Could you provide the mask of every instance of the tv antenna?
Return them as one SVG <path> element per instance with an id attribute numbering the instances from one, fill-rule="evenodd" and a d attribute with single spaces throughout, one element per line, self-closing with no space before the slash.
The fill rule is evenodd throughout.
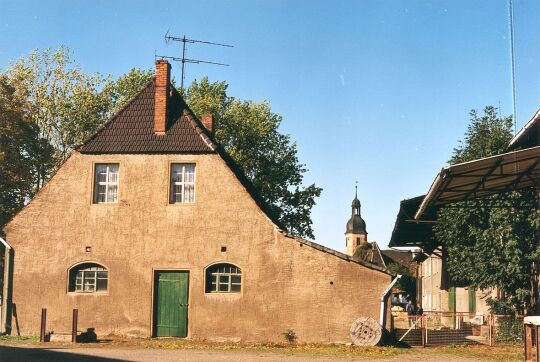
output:
<path id="1" fill-rule="evenodd" d="M 212 42 L 192 39 L 185 37 L 187 36 L 180 37 L 169 35 L 169 31 L 167 31 L 164 38 L 167 45 L 170 41 L 182 42 L 182 56 L 178 57 L 158 55 L 156 53 L 155 58 L 168 59 L 181 62 L 181 94 L 184 90 L 185 68 L 186 63 L 198 64 L 202 63 L 207 64 L 223 66 L 231 66 L 227 64 L 196 59 L 191 59 L 186 57 L 186 48 L 188 43 L 193 44 L 197 43 L 215 46 L 228 47 L 232 49 L 233 45 Z"/>

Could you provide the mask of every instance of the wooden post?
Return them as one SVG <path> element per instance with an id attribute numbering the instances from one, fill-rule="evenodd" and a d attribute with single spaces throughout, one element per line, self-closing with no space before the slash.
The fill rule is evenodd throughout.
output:
<path id="1" fill-rule="evenodd" d="M 72 324 L 72 343 L 76 343 L 77 342 L 76 337 L 77 339 L 77 333 L 78 315 L 78 309 L 73 309 Z"/>
<path id="2" fill-rule="evenodd" d="M 41 313 L 41 318 L 40 337 L 40 342 L 43 343 L 45 342 L 46 332 L 46 315 L 47 311 L 46 308 L 42 308 Z"/>
<path id="3" fill-rule="evenodd" d="M 536 330 L 535 328 L 536 336 L 536 362 L 540 362 L 540 345 L 539 347 L 540 341 L 540 336 L 539 334 L 540 330 L 540 326 L 538 325 L 536 325 Z"/>
<path id="4" fill-rule="evenodd" d="M 493 347 L 494 343 L 494 336 L 493 331 L 494 333 L 494 318 L 493 314 L 490 314 L 489 317 L 488 328 L 489 346 L 492 347 Z"/>
<path id="5" fill-rule="evenodd" d="M 524 348 L 525 362 L 532 362 L 532 325 L 526 324 L 524 324 Z"/>

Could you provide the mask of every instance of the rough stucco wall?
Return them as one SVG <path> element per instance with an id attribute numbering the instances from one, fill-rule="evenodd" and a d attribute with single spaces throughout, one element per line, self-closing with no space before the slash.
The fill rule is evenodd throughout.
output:
<path id="1" fill-rule="evenodd" d="M 304 245 L 279 233 L 257 206 L 218 155 L 84 155 L 75 152 L 47 185 L 34 199 L 6 228 L 7 239 L 15 249 L 13 301 L 17 306 L 18 322 L 22 334 L 37 334 L 39 330 L 40 308 L 48 308 L 48 329 L 59 333 L 71 331 L 71 308 L 79 308 L 79 330 L 93 327 L 98 335 L 113 333 L 123 335 L 150 336 L 152 325 L 153 271 L 161 269 L 182 269 L 190 272 L 188 337 L 211 340 L 270 341 L 282 340 L 282 333 L 289 328 L 293 329 L 302 341 L 349 341 L 348 328 L 357 317 L 365 315 L 378 319 L 380 295 L 391 280 L 390 276 Z M 107 267 L 109 271 L 109 291 L 104 294 L 83 294 L 67 293 L 68 269 L 73 265 L 84 261 L 94 261 Z M 196 201 L 190 205 L 168 205 L 168 186 L 170 162 L 196 162 Z M 215 262 L 231 262 L 243 268 L 242 294 L 204 294 L 204 268 Z M 92 205 L 93 163 L 120 162 L 119 187 L 119 203 L 112 205 Z M 227 245 L 227 252 L 221 253 L 221 245 Z M 85 246 L 92 246 L 92 252 L 85 252 Z"/>

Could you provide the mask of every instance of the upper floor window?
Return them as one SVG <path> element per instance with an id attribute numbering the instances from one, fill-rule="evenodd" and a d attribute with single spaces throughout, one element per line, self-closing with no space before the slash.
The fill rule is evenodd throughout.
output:
<path id="1" fill-rule="evenodd" d="M 110 163 L 110 164 L 95 164 L 94 181 L 94 192 L 93 203 L 114 203 L 118 202 L 118 186 L 119 164 Z"/>
<path id="2" fill-rule="evenodd" d="M 241 292 L 241 281 L 242 275 L 240 267 L 230 264 L 222 263 L 213 265 L 207 268 L 206 273 L 206 293 L 222 292 L 229 293 Z"/>
<path id="3" fill-rule="evenodd" d="M 84 264 L 79 264 L 70 269 L 69 274 L 69 291 L 72 292 L 90 293 L 97 292 L 105 292 L 108 288 L 108 273 L 107 269 L 100 265 L 95 263 L 82 263 Z"/>
<path id="4" fill-rule="evenodd" d="M 176 163 L 171 165 L 170 182 L 170 203 L 193 203 L 195 199 L 195 164 L 191 163 Z"/>

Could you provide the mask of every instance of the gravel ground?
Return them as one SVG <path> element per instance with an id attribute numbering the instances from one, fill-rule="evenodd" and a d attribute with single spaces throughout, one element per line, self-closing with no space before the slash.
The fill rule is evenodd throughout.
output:
<path id="1" fill-rule="evenodd" d="M 105 362 L 128 361 L 158 361 L 162 362 L 177 361 L 202 362 L 224 362 L 228 361 L 241 362 L 261 361 L 266 362 L 283 362 L 288 361 L 292 362 L 359 361 L 369 361 L 368 359 L 353 357 L 316 356 L 307 354 L 300 354 L 288 355 L 279 353 L 265 352 L 237 351 L 191 350 L 178 350 L 122 348 L 87 348 L 83 347 L 71 348 L 50 348 L 32 345 L 0 345 L 0 361 L 23 361 L 27 362 L 56 361 L 61 362 L 74 361 L 83 362 L 92 361 Z M 444 355 L 423 354 L 421 349 L 411 353 L 394 357 L 390 359 L 373 359 L 372 361 L 386 362 L 395 361 L 403 362 L 410 361 L 434 362 L 445 361 L 488 361 L 482 359 L 454 358 Z"/>

